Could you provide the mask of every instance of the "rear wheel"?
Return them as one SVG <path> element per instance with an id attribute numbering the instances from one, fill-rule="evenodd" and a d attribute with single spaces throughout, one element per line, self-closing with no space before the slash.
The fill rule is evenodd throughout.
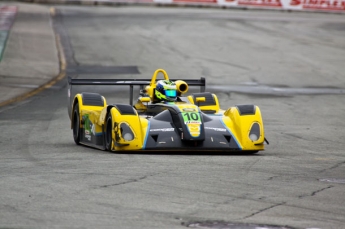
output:
<path id="1" fill-rule="evenodd" d="M 111 151 L 112 149 L 113 140 L 112 137 L 112 119 L 111 112 L 109 112 L 109 114 L 107 116 L 105 130 L 105 144 L 106 150 Z"/>
<path id="2" fill-rule="evenodd" d="M 80 127 L 80 121 L 79 108 L 79 104 L 77 103 L 74 108 L 73 113 L 73 127 L 73 137 L 76 144 L 79 145 L 80 143 L 81 134 Z"/>

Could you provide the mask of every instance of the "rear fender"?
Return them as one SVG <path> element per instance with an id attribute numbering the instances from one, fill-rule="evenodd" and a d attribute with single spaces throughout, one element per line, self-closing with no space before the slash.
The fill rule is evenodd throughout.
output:
<path id="1" fill-rule="evenodd" d="M 92 93 L 80 93 L 76 94 L 73 100 L 71 112 L 71 128 L 73 128 L 72 124 L 73 122 L 74 116 L 74 112 L 73 112 L 76 105 L 77 104 L 79 104 L 79 111 L 81 123 L 82 121 L 83 114 L 84 115 L 89 114 L 91 119 L 94 124 L 100 125 L 99 122 L 99 117 L 101 112 L 106 106 L 106 99 L 102 96 L 98 94 Z M 94 97 L 95 99 L 102 100 L 102 105 L 101 103 L 94 105 L 88 101 L 85 100 L 85 96 Z M 98 133 L 102 130 L 97 130 Z M 82 122 L 81 127 L 83 124 Z M 84 100 L 83 98 L 84 95 Z"/>
<path id="2" fill-rule="evenodd" d="M 243 150 L 264 150 L 264 143 L 265 139 L 264 134 L 264 128 L 262 119 L 261 112 L 258 106 L 252 105 L 238 105 L 238 106 L 230 108 L 224 112 L 223 121 L 226 126 L 231 130 L 233 135 L 238 141 L 238 143 Z M 248 137 L 254 131 L 259 132 L 257 140 L 252 140 Z"/>
<path id="3" fill-rule="evenodd" d="M 79 114 L 81 114 L 81 110 L 82 102 L 81 94 L 76 94 L 73 100 L 71 112 L 70 118 L 71 116 L 71 129 L 73 128 L 74 112 L 74 111 L 76 104 L 79 104 Z"/>

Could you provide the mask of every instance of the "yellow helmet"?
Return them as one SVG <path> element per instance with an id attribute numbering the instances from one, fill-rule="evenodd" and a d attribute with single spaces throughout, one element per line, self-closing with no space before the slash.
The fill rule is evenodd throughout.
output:
<path id="1" fill-rule="evenodd" d="M 156 84 L 155 94 L 156 98 L 162 101 L 169 101 L 167 102 L 175 101 L 177 96 L 177 88 L 175 83 L 169 80 L 158 80 Z"/>

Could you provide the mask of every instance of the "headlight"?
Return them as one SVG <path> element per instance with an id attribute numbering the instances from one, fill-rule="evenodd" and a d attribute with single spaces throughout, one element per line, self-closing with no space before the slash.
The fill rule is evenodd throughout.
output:
<path id="1" fill-rule="evenodd" d="M 250 134 L 249 137 L 252 141 L 257 141 L 258 140 L 258 136 L 255 134 Z"/>
<path id="2" fill-rule="evenodd" d="M 125 133 L 123 136 L 124 140 L 129 141 L 133 140 L 134 138 L 132 134 L 130 133 Z"/>
<path id="3" fill-rule="evenodd" d="M 132 141 L 134 138 L 134 134 L 130 127 L 125 123 L 121 123 L 120 126 L 121 134 L 124 140 L 127 141 Z"/>
<path id="4" fill-rule="evenodd" d="M 260 136 L 260 127 L 258 123 L 254 123 L 251 128 L 249 135 L 249 139 L 254 142 L 255 141 L 259 140 Z"/>

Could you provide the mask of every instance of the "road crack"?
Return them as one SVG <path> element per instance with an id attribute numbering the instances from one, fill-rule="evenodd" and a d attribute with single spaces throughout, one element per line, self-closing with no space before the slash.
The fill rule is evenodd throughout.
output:
<path id="1" fill-rule="evenodd" d="M 329 185 L 331 186 L 328 186 L 326 187 L 315 191 L 310 194 L 309 194 L 298 196 L 299 199 L 301 199 L 305 197 L 309 197 L 314 196 L 318 193 L 319 193 L 323 191 L 331 188 L 335 186 Z"/>
<path id="2" fill-rule="evenodd" d="M 271 209 L 278 206 L 284 205 L 287 203 L 285 202 L 281 202 L 283 203 L 279 203 L 266 208 L 260 210 L 249 215 L 242 218 L 243 219 L 247 219 L 263 212 Z"/>
<path id="3" fill-rule="evenodd" d="M 145 176 L 135 179 L 130 179 L 130 180 L 118 183 L 106 185 L 99 186 L 99 188 L 105 188 L 117 186 L 126 184 L 138 182 L 147 178 L 149 176 Z"/>
<path id="4" fill-rule="evenodd" d="M 156 173 L 154 174 L 153 174 L 142 176 L 138 178 L 133 178 L 126 181 L 121 182 L 112 184 L 97 186 L 97 188 L 105 188 L 117 186 L 121 185 L 125 185 L 126 184 L 138 182 L 150 177 L 160 174 L 161 173 Z"/>
<path id="5" fill-rule="evenodd" d="M 336 164 L 331 167 L 320 171 L 319 173 L 322 173 L 329 170 L 335 169 L 345 164 L 345 161 L 341 161 L 343 162 L 340 162 Z"/>

